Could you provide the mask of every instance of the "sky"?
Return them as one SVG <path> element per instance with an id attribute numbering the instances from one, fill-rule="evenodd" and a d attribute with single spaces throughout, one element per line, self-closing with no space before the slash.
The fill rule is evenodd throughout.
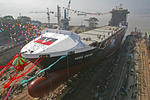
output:
<path id="1" fill-rule="evenodd" d="M 48 8 L 52 11 L 56 11 L 56 6 L 58 5 L 62 7 L 67 7 L 68 3 L 69 0 L 0 0 L 0 5 L 1 3 L 0 10 L 0 17 L 6 16 L 7 15 L 11 15 L 15 17 L 16 19 L 19 15 L 20 12 L 22 16 L 28 16 L 35 20 L 39 20 L 43 22 L 47 22 L 47 17 L 46 13 L 38 14 L 30 13 L 32 11 L 40 11 L 38 12 L 44 11 L 46 12 L 46 8 Z M 71 0 L 71 9 L 72 9 L 89 12 L 107 12 L 109 11 L 116 6 L 120 5 L 118 4 L 123 4 L 123 7 L 129 9 L 130 13 L 131 12 L 129 16 L 129 20 L 133 19 L 134 19 L 135 15 L 139 15 L 138 16 L 142 15 L 146 15 L 147 18 L 150 14 L 150 0 Z M 74 15 L 71 15 L 72 22 L 70 23 L 77 24 L 82 24 L 86 23 L 82 20 L 87 18 L 89 17 L 82 17 L 84 16 L 78 17 Z M 106 16 L 103 16 L 99 17 L 101 24 L 107 22 L 110 17 L 110 15 Z M 56 22 L 56 18 L 55 15 L 51 15 L 51 22 Z M 135 22 L 133 20 L 131 21 Z M 104 21 L 101 20 L 103 19 Z"/>
<path id="2" fill-rule="evenodd" d="M 113 9 L 111 8 L 118 5 L 121 3 L 126 7 L 130 9 L 136 10 L 143 9 L 150 9 L 149 3 L 150 5 L 150 0 L 72 0 L 71 3 L 71 8 L 77 8 L 83 10 L 91 10 L 100 11 Z M 7 14 L 7 12 L 16 13 L 18 12 L 25 11 L 26 13 L 31 10 L 43 10 L 47 8 L 47 7 L 53 10 L 55 10 L 57 4 L 58 5 L 63 6 L 67 6 L 69 0 L 0 0 L 1 8 L 1 13 Z"/>
<path id="3" fill-rule="evenodd" d="M 71 3 L 71 8 L 74 9 L 86 11 L 101 12 L 105 12 L 109 11 L 113 8 L 121 3 L 122 5 L 123 3 L 123 7 L 127 8 L 135 13 L 142 13 L 144 11 L 146 13 L 150 13 L 150 0 L 72 0 Z M 28 12 L 35 11 L 46 11 L 46 8 L 48 8 L 53 11 L 56 11 L 56 6 L 59 5 L 65 7 L 67 7 L 68 3 L 69 0 L 0 0 L 0 5 L 1 3 L 0 10 L 0 16 L 9 15 L 9 14 L 15 16 L 15 17 L 19 15 L 20 12 L 23 15 L 27 15 L 32 16 L 34 15 Z"/>

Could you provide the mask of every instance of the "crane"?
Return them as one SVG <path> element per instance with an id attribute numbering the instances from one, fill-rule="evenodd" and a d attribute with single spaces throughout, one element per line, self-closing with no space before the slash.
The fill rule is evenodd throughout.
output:
<path id="1" fill-rule="evenodd" d="M 71 0 L 69 0 L 67 8 L 64 9 L 64 18 L 60 20 L 62 21 L 59 23 L 61 23 L 60 26 L 62 29 L 68 30 L 69 28 L 69 20 L 70 22 L 69 14 L 70 8 Z"/>
<path id="2" fill-rule="evenodd" d="M 49 10 L 49 8 L 47 8 L 47 12 L 40 12 L 34 11 L 36 12 L 29 12 L 32 13 L 37 13 L 35 14 L 40 13 L 46 13 L 47 14 L 48 24 L 49 28 L 50 26 L 50 14 L 54 14 L 54 12 Z"/>
<path id="3" fill-rule="evenodd" d="M 69 12 L 70 8 L 71 0 L 69 0 L 67 10 L 67 14 L 66 15 L 68 16 L 66 16 L 69 20 Z"/>

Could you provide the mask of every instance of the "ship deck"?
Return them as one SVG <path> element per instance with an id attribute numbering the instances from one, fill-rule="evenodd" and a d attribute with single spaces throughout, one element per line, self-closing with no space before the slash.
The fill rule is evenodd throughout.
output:
<path id="1" fill-rule="evenodd" d="M 117 33 L 117 31 L 118 31 L 122 28 L 111 26 L 102 26 L 102 27 L 92 30 L 85 32 L 79 34 L 80 37 L 82 42 L 87 45 L 89 45 L 93 43 L 94 42 L 101 42 L 107 39 L 111 36 Z"/>

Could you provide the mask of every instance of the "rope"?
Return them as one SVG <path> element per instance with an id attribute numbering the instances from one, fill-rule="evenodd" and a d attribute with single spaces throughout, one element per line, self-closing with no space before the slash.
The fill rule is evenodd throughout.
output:
<path id="1" fill-rule="evenodd" d="M 37 77 L 35 76 L 37 76 L 41 73 L 49 69 L 62 59 L 66 57 L 67 56 L 63 56 L 61 57 L 56 61 L 52 64 L 46 68 L 40 71 L 32 77 L 27 80 L 20 81 L 22 82 L 19 84 L 23 85 L 23 84 L 28 82 L 33 79 Z"/>
<path id="2" fill-rule="evenodd" d="M 9 85 L 14 81 L 12 80 L 11 79 L 13 79 L 18 75 L 18 71 L 16 71 L 14 76 L 11 78 L 9 82 L 8 80 L 8 83 L 3 86 L 3 88 L 8 88 L 9 86 Z"/>
<path id="3" fill-rule="evenodd" d="M 0 69 L 2 69 L 10 65 L 11 65 L 11 64 L 17 57 L 18 56 L 14 56 L 14 57 L 8 64 L 4 66 L 0 66 Z"/>
<path id="4" fill-rule="evenodd" d="M 15 81 L 9 90 L 4 100 L 7 100 L 10 93 L 12 89 L 15 84 L 19 79 Z"/>
<path id="5" fill-rule="evenodd" d="M 3 68 L 0 73 L 0 76 L 7 70 L 12 66 L 7 66 L 7 68 Z"/>
<path id="6" fill-rule="evenodd" d="M 27 74 L 30 70 L 32 70 L 34 67 L 44 59 L 39 60 L 41 58 L 40 57 L 35 61 L 28 70 L 17 77 L 14 77 L 10 79 L 9 82 L 4 85 L 4 88 L 8 88 L 12 81 L 13 82 L 14 80 L 18 79 L 24 76 L 24 75 Z M 39 60 L 39 61 L 38 60 Z M 38 61 L 38 62 L 37 61 Z"/>

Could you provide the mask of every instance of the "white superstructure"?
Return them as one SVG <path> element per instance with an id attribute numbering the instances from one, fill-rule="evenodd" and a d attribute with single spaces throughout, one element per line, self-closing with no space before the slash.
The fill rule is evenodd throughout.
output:
<path id="1" fill-rule="evenodd" d="M 76 34 L 73 32 L 66 31 L 60 30 L 47 30 L 46 32 L 37 38 L 33 40 L 23 47 L 21 51 L 23 57 L 28 58 L 32 58 L 36 57 L 36 58 L 40 56 L 40 55 L 44 55 L 47 54 L 51 56 L 54 56 L 65 55 L 70 51 L 79 52 L 83 52 L 83 51 L 91 49 L 91 47 L 87 46 L 81 42 L 80 37 Z"/>

